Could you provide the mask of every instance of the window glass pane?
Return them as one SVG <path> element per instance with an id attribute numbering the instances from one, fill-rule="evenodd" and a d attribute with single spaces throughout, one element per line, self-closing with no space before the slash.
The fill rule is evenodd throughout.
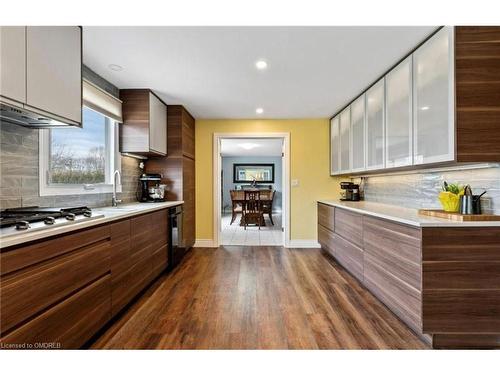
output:
<path id="1" fill-rule="evenodd" d="M 83 108 L 83 129 L 76 128 L 60 129 L 52 129 L 50 140 L 50 166 L 49 183 L 54 184 L 82 184 L 105 183 L 107 163 L 106 140 L 106 124 L 107 120 L 105 116 L 88 108 Z"/>

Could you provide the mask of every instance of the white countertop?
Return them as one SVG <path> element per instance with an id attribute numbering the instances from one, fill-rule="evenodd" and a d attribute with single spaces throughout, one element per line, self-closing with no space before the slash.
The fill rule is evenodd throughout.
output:
<path id="1" fill-rule="evenodd" d="M 64 225 L 36 230 L 29 229 L 22 232 L 15 232 L 11 231 L 0 234 L 0 248 L 3 248 L 45 238 L 48 237 L 102 224 L 122 219 L 179 205 L 185 203 L 182 201 L 168 201 L 170 202 L 150 203 L 137 203 L 123 204 L 116 207 L 101 207 L 92 209 L 93 216 L 99 216 L 94 219 L 90 219 Z"/>
<path id="2" fill-rule="evenodd" d="M 394 205 L 365 201 L 354 202 L 335 200 L 320 200 L 319 203 L 341 208 L 358 213 L 372 216 L 418 227 L 500 227 L 500 221 L 476 221 L 462 222 L 436 218 L 419 214 L 417 209 L 406 208 Z"/>

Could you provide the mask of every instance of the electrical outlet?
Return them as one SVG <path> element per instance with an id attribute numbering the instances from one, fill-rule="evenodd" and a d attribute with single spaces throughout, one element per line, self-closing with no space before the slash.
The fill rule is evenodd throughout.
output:
<path id="1" fill-rule="evenodd" d="M 297 179 L 292 179 L 291 182 L 291 186 L 294 187 L 298 187 L 299 185 L 299 180 Z"/>

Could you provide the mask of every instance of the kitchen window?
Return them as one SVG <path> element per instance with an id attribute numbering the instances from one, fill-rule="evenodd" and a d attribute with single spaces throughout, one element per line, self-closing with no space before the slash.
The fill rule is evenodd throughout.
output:
<path id="1" fill-rule="evenodd" d="M 82 194 L 104 193 L 112 191 L 112 182 L 113 171 L 120 168 L 120 160 L 118 150 L 118 126 L 115 120 L 87 107 L 83 107 L 82 116 L 83 128 L 53 128 L 40 131 L 40 196 L 55 195 Z M 121 186 L 117 186 L 118 192 Z"/>

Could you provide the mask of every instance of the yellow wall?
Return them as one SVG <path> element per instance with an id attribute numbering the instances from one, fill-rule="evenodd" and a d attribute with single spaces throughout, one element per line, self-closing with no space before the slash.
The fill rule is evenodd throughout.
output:
<path id="1" fill-rule="evenodd" d="M 290 179 L 299 179 L 299 186 L 290 188 L 291 196 L 290 222 L 291 226 L 291 240 L 311 240 L 317 238 L 316 200 L 337 198 L 339 194 L 339 179 L 329 176 L 329 119 L 298 119 L 296 120 L 196 120 L 196 235 L 196 239 L 212 239 L 213 235 L 213 133 L 236 132 L 290 132 Z"/>

